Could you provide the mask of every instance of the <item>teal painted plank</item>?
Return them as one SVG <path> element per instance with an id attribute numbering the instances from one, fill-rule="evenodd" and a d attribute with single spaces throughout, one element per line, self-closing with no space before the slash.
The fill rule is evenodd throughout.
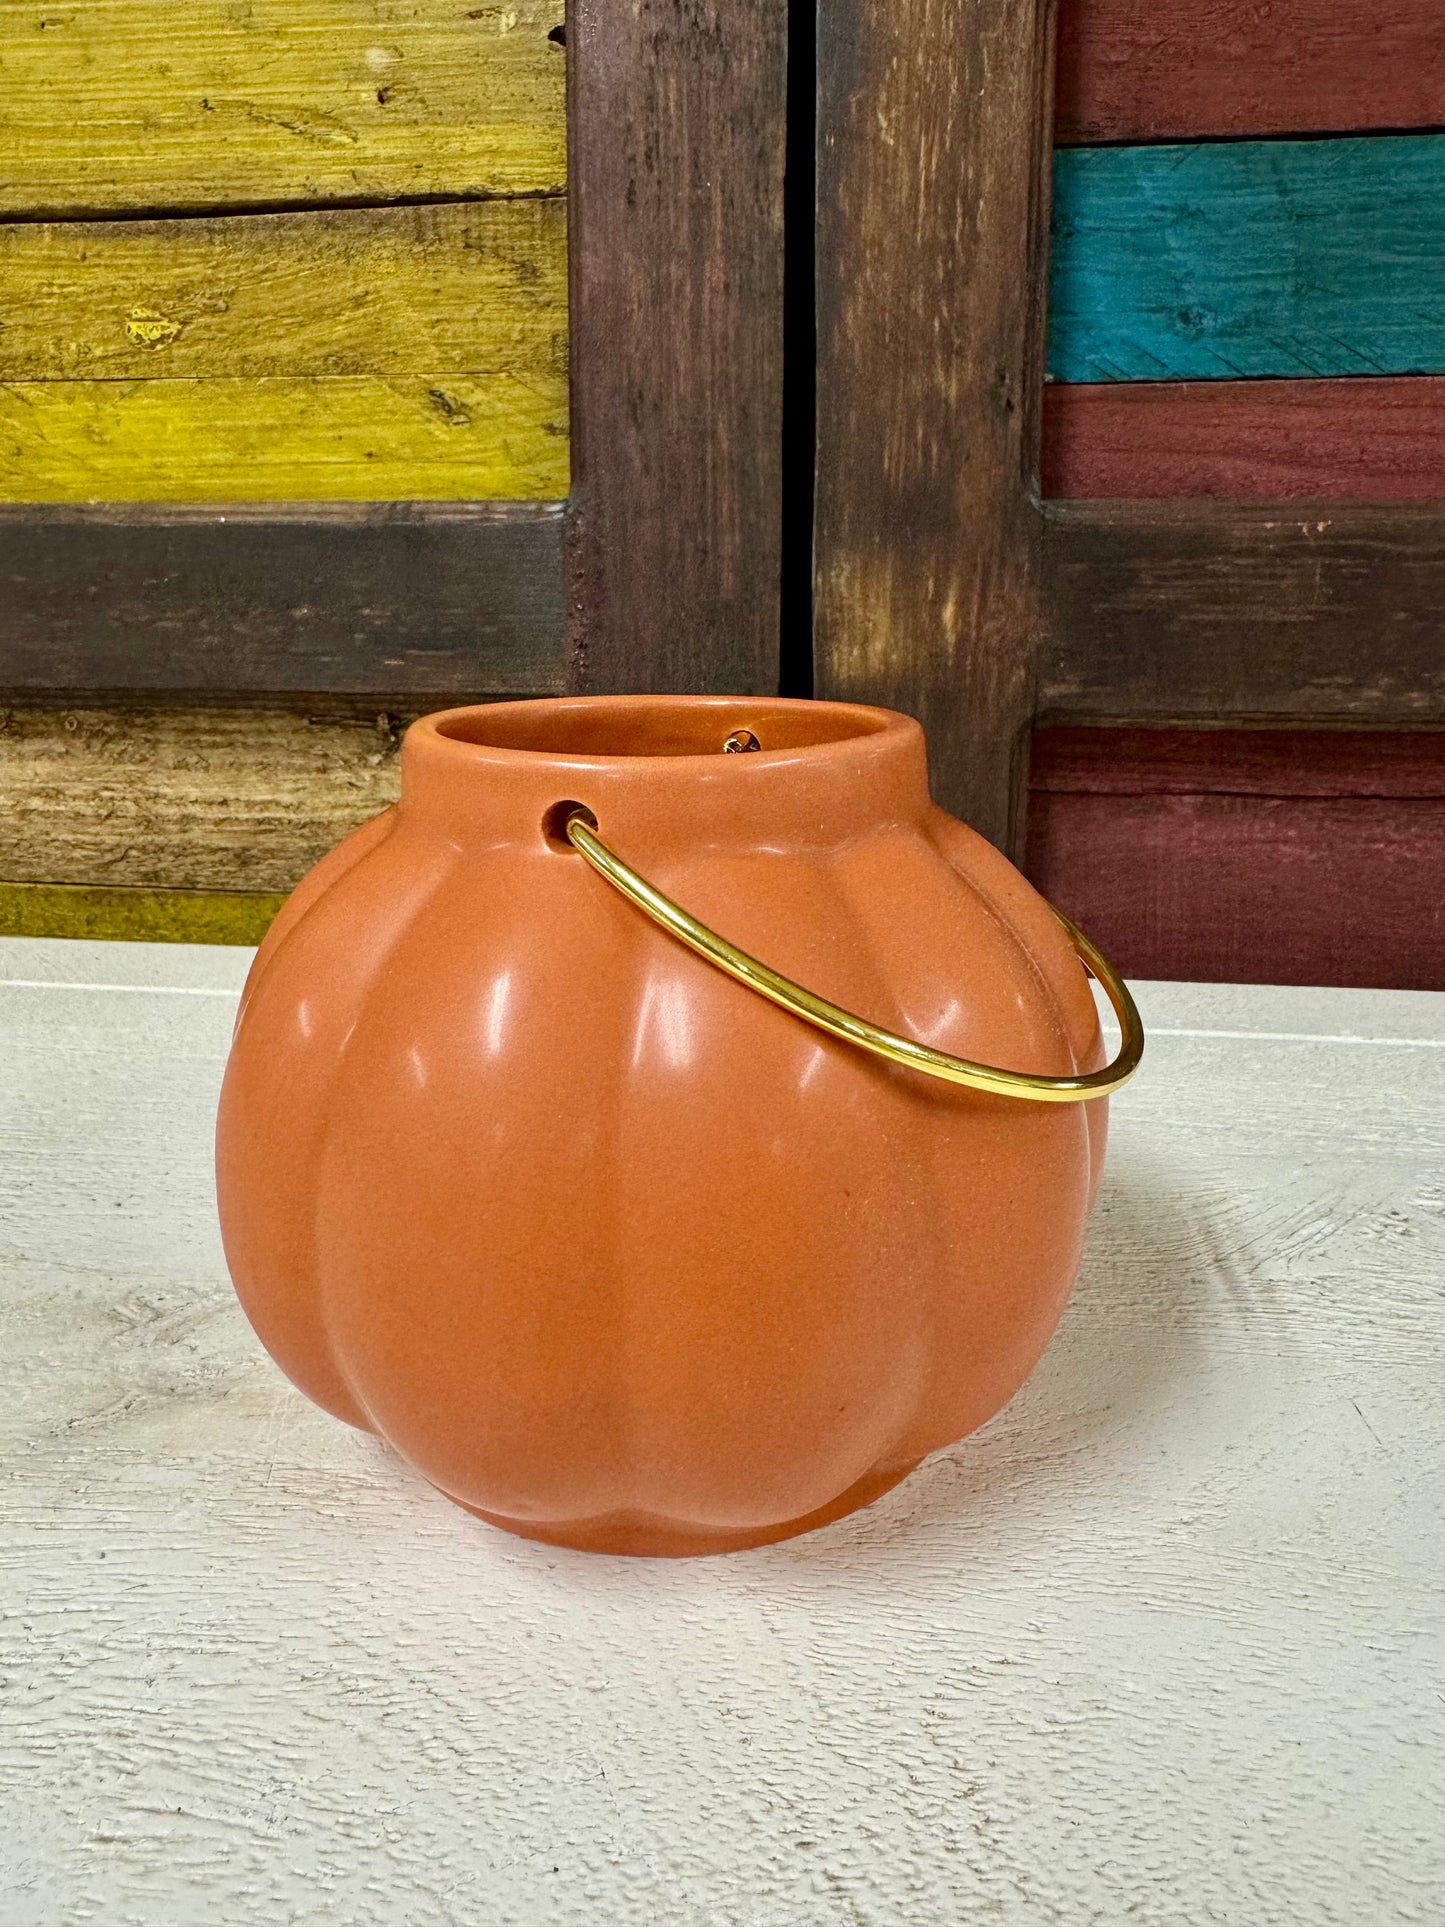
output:
<path id="1" fill-rule="evenodd" d="M 1074 382 L 1445 373 L 1445 134 L 1058 150 L 1055 157 L 1053 255 L 1048 366 L 1051 379 Z"/>

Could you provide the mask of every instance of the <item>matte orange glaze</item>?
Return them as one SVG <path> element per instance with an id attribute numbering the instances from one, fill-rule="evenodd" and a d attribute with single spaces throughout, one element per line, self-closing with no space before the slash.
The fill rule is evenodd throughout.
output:
<path id="1" fill-rule="evenodd" d="M 781 1539 L 852 1511 L 995 1413 L 1024 1380 L 1052 1333 L 1070 1292 L 1102 1160 L 1106 1105 L 1040 1105 L 940 1084 L 825 1036 L 726 977 L 649 923 L 556 835 L 558 804 L 584 803 L 618 854 L 734 943 L 859 1014 L 959 1055 L 1059 1075 L 1104 1061 L 1087 977 L 1048 907 L 1002 856 L 929 802 L 922 732 L 906 717 L 854 706 L 723 698 L 636 697 L 542 701 L 459 709 L 419 721 L 405 736 L 401 803 L 341 844 L 299 885 L 260 949 L 244 993 L 219 1113 L 218 1188 L 226 1253 L 239 1295 L 263 1342 L 297 1386 L 335 1415 L 377 1432 L 453 1500 L 514 1533 L 587 1549 L 655 1555 L 722 1551 Z M 721 753 L 736 728 L 754 731 L 760 752 Z"/>

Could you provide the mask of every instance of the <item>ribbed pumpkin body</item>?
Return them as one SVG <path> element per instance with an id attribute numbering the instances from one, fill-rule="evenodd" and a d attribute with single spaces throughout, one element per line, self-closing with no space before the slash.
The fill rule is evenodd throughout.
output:
<path id="1" fill-rule="evenodd" d="M 941 1050 L 1056 1075 L 1103 1061 L 1086 975 L 1047 906 L 994 850 L 930 803 L 918 726 L 876 709 L 729 699 L 614 698 L 488 706 L 426 719 L 407 733 L 401 804 L 339 846 L 297 889 L 258 955 L 243 1000 L 218 1118 L 218 1188 L 226 1252 L 238 1293 L 261 1339 L 297 1385 L 333 1414 L 379 1433 L 446 1495 L 511 1531 L 584 1548 L 650 1554 L 720 1551 L 788 1536 L 862 1505 L 1004 1404 L 1040 1356 L 1070 1293 L 1102 1155 L 1104 1105 L 1040 1105 L 944 1085 L 830 1039 L 726 977 L 649 923 L 557 836 L 557 804 L 584 803 L 625 859 L 724 936 L 832 1000 Z M 737 728 L 755 733 L 760 752 L 720 753 Z"/>

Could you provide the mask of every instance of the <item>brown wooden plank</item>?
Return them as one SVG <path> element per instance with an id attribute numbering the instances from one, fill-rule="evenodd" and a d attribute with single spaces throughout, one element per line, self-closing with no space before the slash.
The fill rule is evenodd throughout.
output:
<path id="1" fill-rule="evenodd" d="M 173 211 L 284 204 L 294 206 L 558 191 L 564 183 L 563 60 L 548 36 L 561 14 L 560 0 L 515 0 L 473 7 L 451 0 L 88 0 L 52 8 L 7 0 L 0 51 L 5 159 L 0 184 L 0 216 L 75 218 L 94 213 Z"/>
<path id="2" fill-rule="evenodd" d="M 1445 607 L 1445 504 L 1345 505 L 1108 502 L 1051 505 L 1044 524 L 1044 644 L 1038 697 L 1041 717 L 1058 721 L 1284 720 L 1300 722 L 1433 723 L 1445 720 L 1445 659 L 1441 612 Z"/>
<path id="3" fill-rule="evenodd" d="M 881 702 L 916 714 L 929 732 L 936 795 L 1005 848 L 1014 841 L 1026 732 L 1033 706 L 1033 646 L 1038 530 L 1028 491 L 1036 450 L 1045 262 L 1052 6 L 1043 0 L 836 0 L 818 13 L 818 385 L 815 654 L 819 695 Z"/>
<path id="4" fill-rule="evenodd" d="M 1206 497 L 1242 500 L 1425 500 L 1445 498 L 1445 378 L 1420 378 L 1048 385 L 1044 397 L 1041 483 L 1045 496 L 1073 499 Z"/>
<path id="5" fill-rule="evenodd" d="M 777 685 L 783 248 L 782 224 L 787 0 L 623 0 L 572 0 L 568 20 L 573 438 L 573 504 L 568 537 L 568 600 L 573 688 L 771 692 Z"/>
<path id="6" fill-rule="evenodd" d="M 1366 749 L 1358 732 L 1337 732 L 1327 752 L 1307 736 L 1262 732 L 1274 741 L 1263 748 L 1253 732 L 1217 731 L 1208 763 L 1196 759 L 1197 786 L 1151 793 L 1139 785 L 1162 762 L 1181 778 L 1189 755 L 1142 743 L 1141 732 L 1109 730 L 1079 771 L 1082 731 L 1042 732 L 1035 740 L 1036 781 L 1030 800 L 1028 875 L 1130 975 L 1212 981 L 1301 983 L 1445 989 L 1445 732 L 1376 737 Z M 1119 776 L 1112 793 L 1100 781 L 1109 760 Z"/>
<path id="7" fill-rule="evenodd" d="M 0 882 L 105 888 L 261 892 L 287 891 L 341 836 L 395 801 L 400 786 L 397 750 L 405 717 L 394 713 L 291 712 L 268 708 L 179 709 L 130 705 L 63 709 L 15 706 L 0 709 Z"/>
<path id="8" fill-rule="evenodd" d="M 1197 139 L 1205 137 L 1424 128 L 1445 125 L 1445 45 L 1438 0 L 1382 0 L 1363 11 L 1356 0 L 1274 0 L 1268 5 L 1241 4 L 1239 0 L 1059 0 L 1057 135 L 1060 144 Z"/>
<path id="9" fill-rule="evenodd" d="M 305 506 L 0 508 L 0 690 L 282 693 L 290 691 L 425 696 L 549 693 L 564 681 L 559 506 L 544 504 L 318 505 Z"/>

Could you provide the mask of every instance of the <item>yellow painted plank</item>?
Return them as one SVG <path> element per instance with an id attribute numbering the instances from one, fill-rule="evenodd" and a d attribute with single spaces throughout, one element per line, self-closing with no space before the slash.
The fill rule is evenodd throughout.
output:
<path id="1" fill-rule="evenodd" d="M 400 718 L 341 712 L 306 714 L 254 709 L 40 708 L 17 706 L 0 711 L 0 880 L 12 883 L 230 892 L 287 892 L 322 855 L 351 830 L 393 803 L 398 795 Z"/>
<path id="2" fill-rule="evenodd" d="M 565 200 L 544 199 L 239 217 L 0 225 L 0 381 L 389 374 L 438 375 L 511 372 L 528 380 L 565 412 L 567 289 Z"/>
<path id="3" fill-rule="evenodd" d="M 558 498 L 568 491 L 565 205 L 557 199 L 456 206 L 142 222 L 23 225 L 0 229 L 0 502 Z"/>
<path id="4" fill-rule="evenodd" d="M 19 383 L 0 386 L 0 500 L 14 502 L 153 501 L 550 499 L 566 495 L 569 477 L 566 439 L 555 420 L 558 410 L 522 376 L 445 379 L 361 377 L 111 383 Z"/>
<path id="5" fill-rule="evenodd" d="M 0 936 L 48 937 L 133 941 L 164 941 L 232 945 L 258 945 L 284 900 L 284 895 L 234 892 L 189 892 L 0 882 Z"/>
<path id="6" fill-rule="evenodd" d="M 562 0 L 515 0 L 469 7 L 464 0 L 58 0 L 0 0 L 0 215 L 72 216 L 96 213 L 549 192 L 565 183 L 563 55 L 547 35 L 561 20 Z"/>

